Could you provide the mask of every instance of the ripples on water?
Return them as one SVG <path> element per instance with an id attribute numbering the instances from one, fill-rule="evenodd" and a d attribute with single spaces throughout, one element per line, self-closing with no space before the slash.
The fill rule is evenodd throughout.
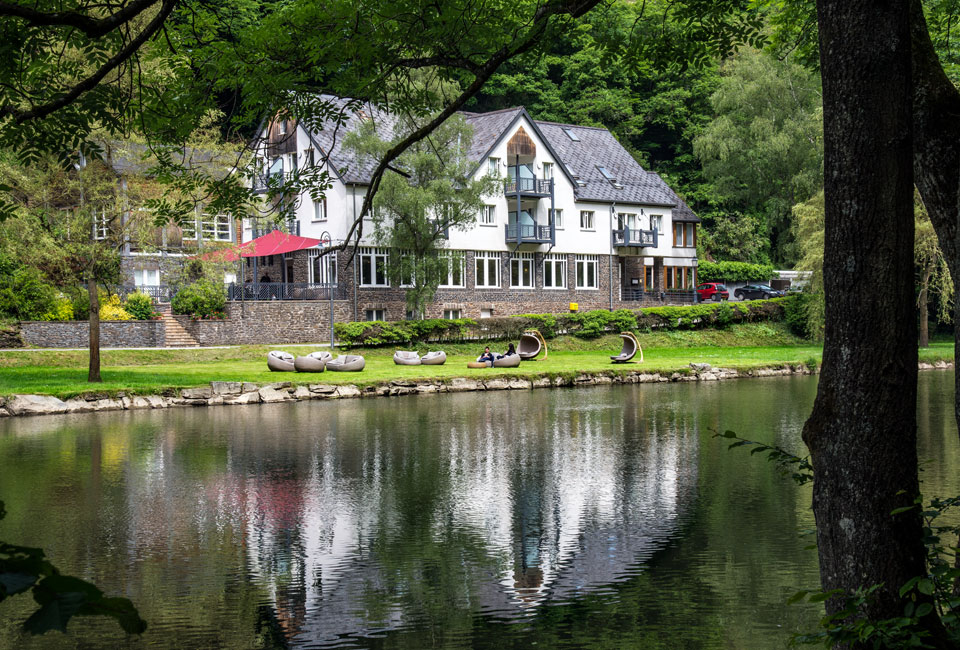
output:
<path id="1" fill-rule="evenodd" d="M 730 427 L 743 435 L 800 450 L 799 429 L 816 393 L 812 377 L 736 382 L 497 393 L 22 419 L 0 423 L 0 492 L 10 514 L 0 526 L 2 538 L 43 547 L 60 567 L 133 599 L 151 626 L 142 639 L 124 639 L 110 623 L 93 619 L 70 624 L 85 648 L 118 646 L 259 648 L 396 647 L 529 647 L 756 648 L 784 646 L 791 632 L 815 626 L 817 610 L 783 603 L 792 591 L 817 584 L 816 558 L 797 531 L 812 527 L 808 493 L 777 477 L 768 465 L 709 436 Z M 921 443 L 941 458 L 925 474 L 926 480 L 955 489 L 956 436 L 952 428 L 952 374 L 925 373 L 921 393 Z M 13 629 L 28 603 L 8 601 L 0 609 L 0 647 L 75 647 L 72 637 L 19 638 Z"/>

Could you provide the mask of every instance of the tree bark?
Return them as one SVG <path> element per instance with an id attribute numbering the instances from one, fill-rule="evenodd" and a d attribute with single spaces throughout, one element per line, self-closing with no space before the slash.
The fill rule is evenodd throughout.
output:
<path id="1" fill-rule="evenodd" d="M 89 355 L 88 382 L 101 382 L 100 367 L 100 332 L 99 305 L 97 287 L 97 283 L 95 277 L 91 274 L 88 278 L 87 283 L 89 302 Z"/>
<path id="2" fill-rule="evenodd" d="M 924 348 L 929 347 L 929 327 L 928 302 L 929 286 L 932 272 L 927 266 L 922 272 L 921 288 L 918 297 L 919 319 L 919 347 Z"/>
<path id="3" fill-rule="evenodd" d="M 913 159 L 916 185 L 929 215 L 952 277 L 956 283 L 960 278 L 960 248 L 957 238 L 960 221 L 960 122 L 960 94 L 946 76 L 932 43 L 920 0 L 911 0 L 911 31 L 912 47 L 914 148 Z M 960 371 L 955 376 L 955 417 L 960 424 Z M 954 324 L 960 322 L 960 301 L 956 301 L 954 313 Z M 960 346 L 955 346 L 955 367 L 960 369 Z"/>
<path id="4" fill-rule="evenodd" d="M 916 444 L 917 327 L 914 300 L 914 234 L 912 152 L 911 62 L 908 0 L 817 0 L 824 103 L 825 207 L 824 285 L 826 300 L 824 355 L 815 407 L 802 432 L 815 468 L 813 506 L 816 519 L 822 588 L 851 592 L 857 588 L 883 584 L 861 614 L 872 620 L 902 616 L 904 603 L 897 590 L 911 578 L 925 574 L 925 555 L 918 509 L 891 516 L 894 509 L 911 505 L 919 493 Z M 840 610 L 843 601 L 833 598 L 826 603 L 830 614 Z M 939 620 L 929 615 L 931 629 L 939 639 Z"/>

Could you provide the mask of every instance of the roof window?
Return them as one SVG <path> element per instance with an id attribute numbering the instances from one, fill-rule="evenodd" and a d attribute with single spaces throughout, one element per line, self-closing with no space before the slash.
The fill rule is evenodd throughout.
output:
<path id="1" fill-rule="evenodd" d="M 613 183 L 616 182 L 616 178 L 604 167 L 598 165 L 597 168 L 604 177 L 604 178 Z"/>
<path id="2" fill-rule="evenodd" d="M 572 129 L 568 128 L 563 128 L 564 133 L 569 137 L 571 141 L 579 142 L 580 138 L 574 133 Z"/>

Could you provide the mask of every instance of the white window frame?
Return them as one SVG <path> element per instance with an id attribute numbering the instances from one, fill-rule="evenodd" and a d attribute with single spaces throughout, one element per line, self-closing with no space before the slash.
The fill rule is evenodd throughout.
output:
<path id="1" fill-rule="evenodd" d="M 194 214 L 191 219 L 185 220 L 181 223 L 181 236 L 183 240 L 190 240 L 194 241 L 198 240 L 198 221 L 195 214 Z"/>
<path id="2" fill-rule="evenodd" d="M 475 254 L 475 267 L 474 286 L 478 289 L 484 289 L 501 288 L 501 280 L 500 276 L 501 270 L 501 256 L 499 252 L 487 251 L 477 251 Z M 489 278 L 489 272 L 492 268 L 495 278 Z M 482 274 L 484 283 L 478 282 Z M 480 268 L 484 269 L 482 273 L 478 272 Z"/>
<path id="3" fill-rule="evenodd" d="M 321 198 L 323 199 L 313 201 L 313 216 L 312 221 L 317 222 L 322 222 L 327 221 L 327 208 L 326 197 Z"/>
<path id="4" fill-rule="evenodd" d="M 480 308 L 480 319 L 491 318 L 493 315 L 493 308 Z"/>
<path id="5" fill-rule="evenodd" d="M 458 319 L 462 318 L 462 309 L 445 309 L 443 312 L 443 319 L 450 320 Z"/>
<path id="6" fill-rule="evenodd" d="M 446 259 L 447 263 L 447 269 L 446 280 L 442 279 L 437 288 L 465 288 L 466 284 L 465 275 L 465 254 L 448 252 L 439 256 L 442 259 Z M 454 272 L 456 267 L 459 267 L 459 282 L 456 281 L 456 276 Z"/>
<path id="7" fill-rule="evenodd" d="M 556 230 L 564 230 L 563 221 L 563 208 L 558 209 L 554 208 L 553 211 L 554 222 L 554 226 Z"/>
<path id="8" fill-rule="evenodd" d="M 359 256 L 360 287 L 381 288 L 390 286 L 387 271 L 389 260 L 389 249 L 375 248 L 364 247 L 360 249 Z M 367 265 L 371 282 L 364 282 L 364 266 Z"/>
<path id="9" fill-rule="evenodd" d="M 381 308 L 376 308 L 372 309 L 365 309 L 365 321 L 369 322 L 376 321 L 385 321 L 385 310 Z"/>
<path id="10" fill-rule="evenodd" d="M 663 235 L 663 215 L 650 214 L 650 229 L 658 232 L 658 235 Z"/>
<path id="11" fill-rule="evenodd" d="M 510 276 L 510 288 L 527 290 L 536 288 L 535 279 L 535 260 L 534 253 L 522 252 L 524 253 L 513 253 L 510 258 L 509 262 Z"/>
<path id="12" fill-rule="evenodd" d="M 109 233 L 110 220 L 106 213 L 106 209 L 101 209 L 99 214 L 95 213 L 94 218 L 94 239 L 99 241 L 108 239 Z"/>
<path id="13" fill-rule="evenodd" d="M 554 175 L 554 163 L 550 162 L 542 162 L 542 170 L 543 180 L 548 180 L 553 179 Z"/>
<path id="14" fill-rule="evenodd" d="M 153 286 L 158 286 L 160 283 L 160 273 L 158 268 L 150 269 L 140 268 L 142 269 L 135 269 L 133 274 L 134 276 L 134 285 L 138 287 Z M 150 274 L 149 278 L 153 281 L 148 281 L 148 274 Z"/>
<path id="15" fill-rule="evenodd" d="M 311 284 L 316 284 L 328 286 L 328 273 L 331 277 L 329 282 L 332 286 L 336 287 L 338 282 L 337 263 L 337 253 L 334 252 L 321 256 L 319 249 L 310 249 L 308 252 L 308 282 Z M 326 261 L 325 266 L 320 267 L 318 275 L 316 266 L 318 258 Z"/>
<path id="16" fill-rule="evenodd" d="M 500 177 L 500 171 L 499 167 L 501 159 L 498 157 L 489 157 L 487 161 L 487 175 L 496 177 Z"/>
<path id="17" fill-rule="evenodd" d="M 580 210 L 580 229 L 583 231 L 595 231 L 595 211 L 589 210 Z"/>
<path id="18" fill-rule="evenodd" d="M 292 173 L 297 170 L 299 166 L 297 153 L 291 153 L 286 155 L 287 160 L 286 162 L 289 166 L 289 172 L 287 173 Z"/>
<path id="19" fill-rule="evenodd" d="M 599 257 L 595 255 L 578 255 L 576 257 L 575 277 L 576 287 L 577 290 L 595 290 L 599 289 L 599 269 L 598 265 Z M 589 269 L 593 268 L 593 285 L 589 284 Z"/>
<path id="20" fill-rule="evenodd" d="M 229 215 L 220 214 L 214 215 L 203 213 L 200 220 L 201 234 L 205 241 L 215 241 L 228 242 L 232 241 L 232 220 Z"/>
<path id="21" fill-rule="evenodd" d="M 637 226 L 638 222 L 638 214 L 632 212 L 628 213 L 624 212 L 625 213 L 617 213 L 618 225 L 622 224 L 622 227 L 617 229 L 626 229 L 635 230 L 639 228 Z"/>
<path id="22" fill-rule="evenodd" d="M 568 263 L 568 259 L 566 255 L 562 254 L 545 254 L 542 267 L 543 287 L 546 290 L 566 290 L 568 285 L 567 271 Z M 557 276 L 557 266 L 561 267 L 560 277 L 562 278 L 562 285 L 555 284 Z M 550 283 L 548 285 L 548 277 Z"/>
<path id="23" fill-rule="evenodd" d="M 479 225 L 484 226 L 497 226 L 497 220 L 496 205 L 484 205 L 481 210 L 479 221 Z"/>

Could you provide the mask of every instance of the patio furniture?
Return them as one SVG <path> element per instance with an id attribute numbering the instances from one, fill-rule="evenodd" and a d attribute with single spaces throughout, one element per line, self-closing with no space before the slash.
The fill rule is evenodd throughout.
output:
<path id="1" fill-rule="evenodd" d="M 325 368 L 326 362 L 332 359 L 331 353 L 326 351 L 317 351 L 304 356 L 298 356 L 294 361 L 294 366 L 297 372 L 323 372 Z"/>
<path id="2" fill-rule="evenodd" d="M 497 357 L 494 361 L 494 367 L 503 368 L 509 368 L 518 367 L 522 360 L 519 354 L 514 354 L 510 355 Z"/>
<path id="3" fill-rule="evenodd" d="M 295 371 L 294 360 L 294 356 L 288 352 L 282 351 L 270 351 L 267 356 L 267 360 L 268 366 L 271 371 L 284 372 L 291 372 Z"/>
<path id="4" fill-rule="evenodd" d="M 638 340 L 632 332 L 624 332 L 620 334 L 623 341 L 621 352 L 618 355 L 610 357 L 613 363 L 625 363 L 631 361 L 638 351 L 640 354 L 639 362 L 643 362 L 643 356 L 642 349 Z"/>
<path id="5" fill-rule="evenodd" d="M 397 365 L 403 365 L 412 366 L 421 364 L 421 359 L 416 351 L 396 351 L 393 357 L 394 363 Z"/>
<path id="6" fill-rule="evenodd" d="M 475 369 L 486 368 L 490 365 L 486 362 L 473 361 L 467 363 L 467 367 L 471 369 Z"/>
<path id="7" fill-rule="evenodd" d="M 339 355 L 326 363 L 326 369 L 330 371 L 341 372 L 355 372 L 362 371 L 365 366 L 365 362 L 364 357 L 357 355 Z"/>
<path id="8" fill-rule="evenodd" d="M 541 333 L 535 329 L 525 331 L 522 335 L 517 348 L 517 352 L 522 360 L 534 360 L 543 350 L 545 360 L 548 355 L 546 343 Z"/>
<path id="9" fill-rule="evenodd" d="M 444 351 L 430 351 L 421 358 L 421 364 L 426 365 L 443 365 L 446 360 L 446 355 Z"/>

